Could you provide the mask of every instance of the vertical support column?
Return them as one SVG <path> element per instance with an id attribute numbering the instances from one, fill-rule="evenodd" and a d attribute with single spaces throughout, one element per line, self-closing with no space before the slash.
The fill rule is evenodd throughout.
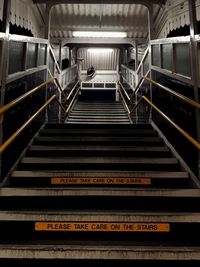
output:
<path id="1" fill-rule="evenodd" d="M 10 18 L 11 4 L 11 0 L 4 1 L 3 14 L 3 25 L 2 29 L 5 34 L 5 40 L 2 41 L 1 49 L 0 54 L 1 52 L 0 59 L 0 75 L 1 83 L 0 102 L 0 106 L 4 105 L 6 89 L 7 78 L 8 74 L 9 50 L 9 39 L 8 41 L 10 26 Z M 0 114 L 0 144 L 2 144 L 3 140 L 3 115 L 1 116 Z M 2 174 L 2 157 L 0 154 L 0 183 L 3 179 Z"/>
<path id="2" fill-rule="evenodd" d="M 197 34 L 198 33 L 197 28 L 196 6 L 195 0 L 188 0 L 189 9 L 190 27 L 190 45 L 191 61 L 192 81 L 193 81 L 194 95 L 195 100 L 198 102 L 200 101 L 199 92 L 199 87 L 198 89 L 199 81 L 199 77 L 198 79 L 199 72 L 199 68 L 198 59 L 197 54 L 198 56 L 198 51 L 197 42 L 195 42 L 195 34 Z M 200 111 L 198 110 L 196 110 L 196 116 L 197 132 L 197 136 L 199 143 L 200 141 Z M 198 165 L 199 179 L 200 177 L 200 151 L 198 154 Z"/>
<path id="3" fill-rule="evenodd" d="M 62 40 L 60 40 L 59 43 L 59 65 L 61 71 L 62 69 Z M 61 122 L 62 112 L 61 108 L 59 105 L 59 110 L 58 114 L 59 112 L 58 117 L 59 123 Z M 59 93 L 59 101 L 62 102 L 62 96 L 60 90 Z M 60 84 L 61 82 L 62 77 L 61 74 L 59 74 L 59 80 Z"/>
<path id="4" fill-rule="evenodd" d="M 121 66 L 123 63 L 123 50 L 124 49 L 120 48 L 119 53 L 119 62 L 118 71 L 120 74 L 120 82 L 122 83 L 123 80 L 122 79 Z"/>
<path id="5" fill-rule="evenodd" d="M 150 74 L 150 78 L 152 78 L 151 67 L 152 63 L 152 59 L 151 44 L 151 39 L 152 41 L 155 37 L 154 27 L 153 22 L 153 6 L 151 3 L 148 7 L 148 23 L 149 39 L 149 62 Z M 150 96 L 151 102 L 153 97 L 152 92 L 152 84 L 150 84 Z M 152 107 L 150 111 L 149 122 L 153 121 L 152 120 Z"/>
<path id="6" fill-rule="evenodd" d="M 50 33 L 51 17 L 51 11 L 52 5 L 50 4 L 46 4 L 45 17 L 45 39 L 51 40 L 50 39 Z"/>
<path id="7" fill-rule="evenodd" d="M 129 67 L 129 63 L 131 59 L 131 51 L 132 47 L 128 47 L 127 52 L 127 67 Z"/>
<path id="8" fill-rule="evenodd" d="M 155 35 L 153 24 L 153 6 L 151 3 L 148 7 L 148 28 L 149 38 L 149 42 L 154 39 Z"/>
<path id="9" fill-rule="evenodd" d="M 46 54 L 46 60 L 47 68 L 45 80 L 46 79 L 47 81 L 48 77 L 48 68 L 49 64 L 50 50 L 50 31 L 51 15 L 51 11 L 52 5 L 48 4 L 46 4 L 45 17 L 45 29 L 44 38 L 49 40 L 48 41 L 48 42 Z M 45 114 L 45 122 L 48 122 L 48 109 L 46 109 Z M 48 96 L 47 92 L 47 88 L 46 86 L 45 95 L 45 101 L 47 101 Z"/>
<path id="10" fill-rule="evenodd" d="M 137 70 L 138 64 L 138 42 L 136 39 L 135 44 L 135 72 Z"/>
<path id="11" fill-rule="evenodd" d="M 59 45 L 59 66 L 61 70 L 62 68 L 62 40 L 60 40 Z"/>
<path id="12" fill-rule="evenodd" d="M 9 32 L 10 15 L 11 5 L 11 0 L 6 0 L 8 1 L 4 1 L 3 16 L 3 32 L 6 34 L 5 39 L 2 43 L 1 51 L 1 55 L 0 60 L 1 58 L 0 66 L 1 82 L 2 86 L 1 91 L 1 101 L 0 106 L 4 105 L 5 91 L 6 82 L 8 73 L 8 66 L 9 54 L 8 56 L 9 48 L 8 38 Z"/>
<path id="13" fill-rule="evenodd" d="M 70 47 L 69 49 L 69 67 L 71 67 L 72 55 L 72 51 Z"/>

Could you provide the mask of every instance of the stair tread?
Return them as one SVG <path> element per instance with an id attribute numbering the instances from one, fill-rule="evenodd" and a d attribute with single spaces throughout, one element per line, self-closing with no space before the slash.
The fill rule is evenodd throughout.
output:
<path id="1" fill-rule="evenodd" d="M 84 125 L 69 125 L 65 123 L 59 123 L 61 124 L 55 123 L 47 123 L 44 125 L 44 129 L 96 129 L 94 130 L 98 129 L 99 131 L 99 129 L 112 130 L 118 129 L 120 128 L 118 124 L 117 123 L 113 125 L 107 125 L 105 128 L 105 125 L 100 125 L 96 126 L 86 124 Z M 146 130 L 146 129 L 150 129 L 152 130 L 153 128 L 151 124 L 143 123 L 139 123 L 141 124 L 127 124 L 124 128 L 123 126 L 123 130 L 141 129 Z"/>
<path id="2" fill-rule="evenodd" d="M 137 136 L 135 137 L 131 137 L 129 136 L 125 138 L 122 136 L 111 136 L 113 137 L 107 136 L 97 136 L 93 137 L 89 136 L 62 136 L 58 138 L 54 136 L 40 136 L 35 139 L 37 140 L 51 140 L 49 141 L 53 140 L 58 141 L 58 142 L 63 140 L 70 141 L 92 141 L 92 140 L 96 142 L 101 141 L 127 141 L 133 141 L 138 142 L 136 141 L 147 142 L 163 142 L 163 140 L 159 137 L 153 137 L 149 136 L 144 139 L 144 137 Z"/>
<path id="3" fill-rule="evenodd" d="M 124 260 L 126 254 L 126 260 L 150 260 L 154 259 L 165 260 L 177 260 L 178 263 L 182 259 L 191 261 L 191 259 L 196 260 L 200 260 L 200 248 L 196 246 L 191 247 L 185 246 L 179 247 L 173 246 L 147 246 L 134 246 L 123 244 L 125 245 L 102 245 L 98 244 L 92 245 L 81 244 L 75 245 L 71 244 L 53 245 L 43 245 L 39 244 L 35 245 L 31 244 L 27 245 L 17 245 L 15 244 L 7 245 L 3 244 L 5 245 L 0 245 L 0 258 L 9 259 L 34 259 L 32 258 L 43 259 L 75 259 L 102 260 Z"/>
<path id="4" fill-rule="evenodd" d="M 17 170 L 12 173 L 12 177 L 34 177 L 36 178 L 47 177 L 51 178 L 52 177 L 97 177 L 95 178 L 107 177 L 113 178 L 114 177 L 131 177 L 135 178 L 139 177 L 162 178 L 179 178 L 183 179 L 184 178 L 188 180 L 189 176 L 187 172 L 183 172 L 177 171 L 178 172 L 166 171 L 139 171 L 135 172 L 131 171 L 115 171 L 111 172 L 105 171 L 82 171 L 83 172 L 77 171 L 72 171 L 70 172 L 69 170 L 63 171 L 47 171 L 49 170 L 41 171 L 33 171 Z"/>
<path id="5" fill-rule="evenodd" d="M 90 211 L 81 211 L 83 210 L 77 211 L 78 210 L 72 211 L 44 211 L 26 211 L 16 211 L 4 210 L 6 211 L 1 211 L 0 216 L 0 221 L 24 221 L 22 222 L 29 221 L 41 221 L 68 222 L 66 221 L 75 222 L 123 222 L 129 223 L 136 222 L 153 223 L 157 222 L 157 223 L 161 222 L 165 223 L 170 222 L 184 222 L 188 223 L 197 222 L 199 223 L 200 219 L 200 212 L 195 212 L 191 213 L 185 212 L 153 212 L 149 211 L 145 212 L 135 211 L 113 211 L 115 212 L 107 211 L 92 211 L 92 215 Z"/>
<path id="6" fill-rule="evenodd" d="M 106 164 L 121 164 L 119 163 L 128 164 L 130 163 L 135 164 L 139 164 L 137 163 L 146 164 L 177 164 L 178 160 L 175 158 L 133 158 L 128 157 L 124 158 L 108 157 L 101 158 L 101 157 L 73 157 L 68 158 L 62 157 L 51 158 L 35 157 L 24 157 L 21 161 L 21 163 L 34 163 L 41 164 L 45 163 L 58 164 L 64 164 L 73 163 L 82 164 L 86 163 L 99 164 L 99 163 Z"/>
<path id="7" fill-rule="evenodd" d="M 45 129 L 47 128 L 43 129 L 40 132 L 48 134 L 49 133 L 66 133 L 70 134 L 79 133 L 81 136 L 84 132 L 84 134 L 92 134 L 94 133 L 99 135 L 103 134 L 110 135 L 122 134 L 124 135 L 129 134 L 127 135 L 136 134 L 157 134 L 157 132 L 155 130 L 151 129 L 144 129 L 146 130 L 138 129 L 117 129 L 118 128 L 114 129 L 69 129 L 65 128 L 57 129 Z"/>
<path id="8" fill-rule="evenodd" d="M 2 188 L 0 191 L 0 196 L 12 196 L 10 197 L 19 196 L 19 197 L 26 196 L 35 196 L 33 197 L 42 196 L 46 197 L 55 196 L 99 196 L 119 196 L 142 197 L 153 197 L 151 198 L 157 197 L 161 198 L 165 197 L 169 198 L 173 197 L 178 198 L 200 198 L 200 189 L 175 189 L 171 190 L 163 189 L 134 189 L 120 188 L 122 189 L 116 188 L 85 188 L 87 187 L 81 188 L 65 188 L 61 187 L 61 188 L 55 187 L 57 188 L 52 188 L 46 187 L 48 188 Z"/>
<path id="9" fill-rule="evenodd" d="M 164 152 L 168 152 L 169 150 L 167 147 L 163 146 L 151 146 L 145 147 L 147 146 L 142 147 L 134 146 L 93 146 L 95 145 L 87 146 L 70 146 L 72 145 L 66 146 L 58 146 L 50 145 L 46 146 L 32 145 L 29 149 L 29 150 L 34 151 L 39 151 L 43 150 L 50 151 L 54 150 L 57 151 L 137 151 L 143 151 Z"/>
<path id="10" fill-rule="evenodd" d="M 78 118 L 69 117 L 68 116 L 67 121 L 72 121 L 77 122 L 81 121 L 81 122 L 85 121 L 83 122 L 94 122 L 92 121 L 101 122 L 116 122 L 116 120 L 119 124 L 120 120 L 122 122 L 127 122 L 130 120 L 127 118 L 112 118 L 114 117 L 110 118 L 95 118 L 97 117 L 91 118 L 82 118 L 78 117 Z"/>
<path id="11" fill-rule="evenodd" d="M 68 117 L 68 119 L 79 119 L 77 118 L 84 119 L 86 118 L 91 119 L 108 119 L 113 120 L 118 118 L 121 119 L 127 118 L 128 120 L 128 116 L 126 115 L 120 115 L 116 114 L 112 115 L 108 114 L 103 115 L 95 114 L 96 115 L 92 114 L 87 114 L 89 115 L 81 114 L 78 115 L 74 114 L 70 114 Z"/>
<path id="12" fill-rule="evenodd" d="M 165 260 L 177 260 L 178 263 L 181 259 L 188 260 L 200 260 L 200 248 L 196 246 L 191 247 L 185 246 L 179 247 L 173 246 L 159 246 L 161 245 L 153 246 L 134 246 L 123 244 L 125 245 L 103 245 L 97 244 L 93 245 L 83 244 L 74 245 L 72 244 L 68 245 L 64 244 L 60 245 L 43 245 L 39 244 L 35 245 L 19 245 L 14 244 L 10 245 L 0 245 L 0 258 L 9 259 L 31 259 L 35 258 L 40 259 L 68 259 L 81 260 L 79 259 L 98 260 L 96 259 L 103 260 L 124 260 L 126 254 L 126 260 L 150 260 L 154 259 Z"/>

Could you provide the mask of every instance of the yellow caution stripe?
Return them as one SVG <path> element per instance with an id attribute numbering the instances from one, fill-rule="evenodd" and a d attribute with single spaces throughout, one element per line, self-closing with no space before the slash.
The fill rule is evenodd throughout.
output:
<path id="1" fill-rule="evenodd" d="M 167 223 L 121 223 L 99 222 L 35 222 L 35 231 L 71 231 L 86 232 L 84 231 L 93 232 L 169 232 L 170 230 L 170 225 Z"/>
<path id="2" fill-rule="evenodd" d="M 78 185 L 84 185 L 82 184 L 91 185 L 99 184 L 104 185 L 151 185 L 151 178 L 66 178 L 62 177 L 64 178 L 51 178 L 51 184 L 56 185 L 71 185 L 69 184 Z"/>

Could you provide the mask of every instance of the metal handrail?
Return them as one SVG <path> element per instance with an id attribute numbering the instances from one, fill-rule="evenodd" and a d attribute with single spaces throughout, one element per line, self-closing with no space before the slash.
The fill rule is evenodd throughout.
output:
<path id="1" fill-rule="evenodd" d="M 131 101 L 131 97 L 129 96 L 121 82 L 120 81 L 118 82 L 123 91 L 126 96 L 126 98 L 130 101 L 128 102 L 133 102 Z"/>
<path id="2" fill-rule="evenodd" d="M 55 61 L 56 67 L 57 69 L 59 74 L 61 74 L 62 71 L 57 61 L 52 47 L 51 46 L 50 44 L 49 49 L 50 47 L 50 52 L 53 57 L 54 63 Z"/>
<path id="3" fill-rule="evenodd" d="M 17 130 L 2 144 L 0 146 L 0 154 L 4 152 L 9 145 L 22 133 L 35 118 L 47 107 L 54 99 L 60 106 L 65 113 L 66 114 L 68 114 L 73 103 L 80 89 L 80 86 L 77 91 L 67 108 L 66 109 L 58 99 L 56 95 L 51 96 L 41 108 L 37 111 Z"/>
<path id="4" fill-rule="evenodd" d="M 129 115 L 131 112 L 128 106 L 122 93 L 120 89 L 119 91 L 120 95 L 122 98 L 122 100 L 128 112 Z"/>
<path id="5" fill-rule="evenodd" d="M 54 81 L 55 81 L 58 87 L 61 92 L 65 97 L 66 99 L 67 97 L 68 96 L 64 93 L 62 88 L 57 78 L 55 77 L 53 77 L 48 80 L 44 82 L 38 86 L 21 96 L 15 99 L 9 103 L 0 108 L 0 115 L 4 113 L 8 110 L 10 109 L 21 102 L 22 101 L 33 94 L 34 93 L 38 91 L 45 86 L 50 83 Z"/>
<path id="6" fill-rule="evenodd" d="M 54 99 L 57 99 L 57 101 L 60 102 L 57 98 L 56 95 L 53 95 L 39 110 L 24 123 L 18 130 L 14 133 L 1 145 L 0 146 L 0 153 L 4 152 L 9 145 L 18 137 L 21 132 L 25 130 L 30 123 L 47 107 Z M 63 108 L 62 105 L 61 107 Z"/>
<path id="7" fill-rule="evenodd" d="M 191 106 L 196 107 L 194 108 L 200 109 L 200 103 L 197 102 L 181 94 L 174 91 L 167 87 L 156 82 L 148 77 L 144 76 L 140 78 L 140 80 L 134 91 L 134 92 L 130 97 L 130 98 L 134 97 L 132 96 L 137 93 L 140 87 L 142 81 L 146 80 L 147 81 L 163 90 L 164 90 L 169 93 L 169 94 L 174 96 L 178 98 Z"/>
<path id="8" fill-rule="evenodd" d="M 149 47 L 146 48 L 148 49 L 146 49 L 142 58 L 136 70 L 135 69 L 136 75 L 139 71 L 139 70 L 144 63 L 144 61 L 149 51 Z"/>
<path id="9" fill-rule="evenodd" d="M 67 109 L 66 109 L 65 113 L 68 114 L 75 100 L 77 95 L 78 95 L 79 92 L 81 87 L 79 85 L 79 87 L 77 91 L 69 104 Z"/>
<path id="10" fill-rule="evenodd" d="M 177 130 L 190 142 L 199 150 L 200 150 L 200 143 L 196 140 L 184 130 L 174 122 L 164 113 L 147 98 L 148 97 L 142 96 L 139 100 L 134 106 L 130 112 L 129 114 L 131 114 L 141 102 L 142 101 L 144 100 L 155 110 L 167 121 Z"/>
<path id="11" fill-rule="evenodd" d="M 79 81 L 77 81 L 77 82 L 71 90 L 66 99 L 66 101 L 69 100 L 74 91 L 79 83 Z"/>

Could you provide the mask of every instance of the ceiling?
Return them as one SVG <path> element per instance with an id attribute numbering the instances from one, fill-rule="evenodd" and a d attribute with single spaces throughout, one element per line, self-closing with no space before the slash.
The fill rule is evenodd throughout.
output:
<path id="1" fill-rule="evenodd" d="M 146 38 L 148 35 L 148 12 L 147 8 L 143 5 L 137 4 L 57 4 L 52 7 L 51 12 L 51 31 L 50 33 L 52 38 L 72 38 L 72 31 L 123 31 L 127 32 L 129 38 Z M 40 9 L 42 14 L 44 14 L 45 6 L 44 4 L 37 4 Z M 159 9 L 159 5 L 154 5 L 154 16 L 156 15 Z"/>

